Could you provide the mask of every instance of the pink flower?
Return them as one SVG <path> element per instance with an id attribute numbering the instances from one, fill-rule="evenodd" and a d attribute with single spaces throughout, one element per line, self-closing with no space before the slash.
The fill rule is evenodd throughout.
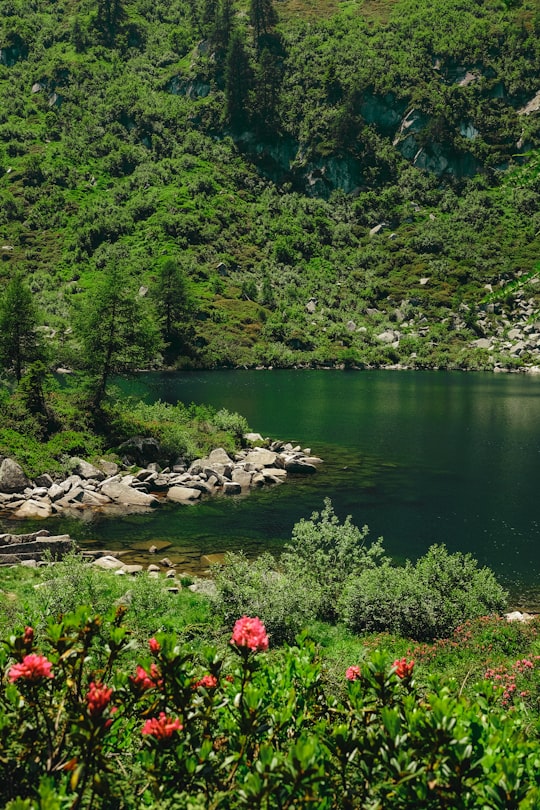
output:
<path id="1" fill-rule="evenodd" d="M 152 736 L 159 740 L 169 739 L 175 731 L 179 731 L 183 729 L 183 727 L 178 718 L 174 719 L 169 717 L 163 712 L 161 712 L 158 718 L 147 719 L 141 731 L 142 734 Z"/>
<path id="2" fill-rule="evenodd" d="M 149 689 L 162 686 L 163 682 L 158 668 L 155 663 L 152 663 L 150 667 L 150 674 L 140 665 L 137 666 L 135 676 L 130 676 L 130 679 L 134 686 L 141 691 L 145 691 Z"/>
<path id="3" fill-rule="evenodd" d="M 258 617 L 252 617 L 244 616 L 237 620 L 234 626 L 230 643 L 241 648 L 246 648 L 253 651 L 264 651 L 268 650 L 269 642 L 265 626 Z"/>
<path id="4" fill-rule="evenodd" d="M 208 674 L 204 676 L 194 684 L 194 688 L 203 687 L 207 689 L 212 689 L 218 686 L 218 680 L 213 674 Z"/>
<path id="5" fill-rule="evenodd" d="M 354 665 L 347 668 L 345 675 L 346 679 L 350 681 L 354 681 L 360 678 L 361 674 L 360 666 Z"/>
<path id="6" fill-rule="evenodd" d="M 150 638 L 148 643 L 149 645 L 150 651 L 155 654 L 159 652 L 161 648 L 160 644 L 155 637 L 151 637 L 153 638 Z"/>
<path id="7" fill-rule="evenodd" d="M 20 678 L 32 683 L 36 683 L 42 678 L 55 678 L 51 671 L 52 663 L 46 657 L 33 654 L 28 654 L 23 659 L 21 663 L 13 665 L 10 669 L 8 675 L 9 680 L 13 683 Z"/>
<path id="8" fill-rule="evenodd" d="M 414 667 L 414 659 L 408 662 L 404 656 L 402 659 L 398 659 L 394 661 L 393 666 L 395 670 L 396 675 L 401 679 L 411 678 Z"/>
<path id="9" fill-rule="evenodd" d="M 87 705 L 89 714 L 93 717 L 97 717 L 101 716 L 104 710 L 109 704 L 112 696 L 113 690 L 98 682 L 91 682 L 89 690 L 86 696 Z"/>

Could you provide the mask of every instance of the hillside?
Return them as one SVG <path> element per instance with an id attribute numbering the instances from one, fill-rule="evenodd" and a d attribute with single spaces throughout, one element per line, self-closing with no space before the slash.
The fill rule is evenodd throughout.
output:
<path id="1" fill-rule="evenodd" d="M 540 365 L 539 266 L 540 200 L 540 14 L 535 0 L 465 3 L 458 0 L 385 0 L 313 3 L 306 0 L 252 0 L 251 5 L 230 0 L 101 0 L 97 2 L 5 0 L 0 28 L 0 282 L 4 287 L 17 269 L 29 282 L 55 362 L 76 367 L 81 360 L 76 314 L 113 266 L 122 265 L 141 294 L 155 305 L 166 346 L 160 361 L 174 366 L 335 364 L 467 368 L 528 368 Z"/>

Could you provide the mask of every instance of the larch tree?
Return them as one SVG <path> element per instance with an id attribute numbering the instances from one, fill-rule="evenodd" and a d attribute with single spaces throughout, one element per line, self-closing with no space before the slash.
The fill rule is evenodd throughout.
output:
<path id="1" fill-rule="evenodd" d="M 159 321 L 151 301 L 139 294 L 138 285 L 130 278 L 126 269 L 121 263 L 114 262 L 103 272 L 103 276 L 98 285 L 87 296 L 78 318 L 78 332 L 82 350 L 83 365 L 92 377 L 92 399 L 95 407 L 99 408 L 106 394 L 108 381 L 113 374 L 133 370 L 156 359 L 163 346 L 160 334 Z"/>
<path id="2" fill-rule="evenodd" d="M 0 360 L 6 369 L 13 372 L 19 383 L 26 365 L 40 358 L 42 354 L 42 342 L 37 330 L 38 322 L 38 313 L 33 301 L 32 293 L 24 281 L 21 273 L 17 271 L 7 285 L 0 301 Z"/>

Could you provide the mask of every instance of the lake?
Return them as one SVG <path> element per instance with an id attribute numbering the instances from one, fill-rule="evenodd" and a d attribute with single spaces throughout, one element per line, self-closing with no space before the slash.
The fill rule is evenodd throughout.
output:
<path id="1" fill-rule="evenodd" d="M 195 569 L 202 554 L 244 548 L 250 555 L 264 549 L 278 550 L 288 538 L 295 522 L 321 508 L 325 497 L 330 497 L 340 519 L 350 514 L 358 525 L 369 525 L 372 538 L 383 535 L 386 549 L 395 559 L 418 558 L 432 543 L 445 543 L 451 551 L 471 552 L 482 564 L 488 565 L 512 592 L 514 604 L 540 609 L 540 541 L 539 518 L 540 445 L 540 377 L 473 373 L 306 370 L 304 371 L 225 371 L 142 374 L 119 383 L 124 392 L 154 400 L 207 403 L 244 413 L 254 431 L 299 443 L 326 461 L 317 474 L 235 498 L 214 498 L 191 507 L 167 506 L 148 514 L 119 519 L 96 518 L 90 523 L 59 519 L 53 531 L 68 531 L 83 543 L 92 539 L 109 548 L 145 548 L 158 538 L 173 543 L 167 554 Z"/>

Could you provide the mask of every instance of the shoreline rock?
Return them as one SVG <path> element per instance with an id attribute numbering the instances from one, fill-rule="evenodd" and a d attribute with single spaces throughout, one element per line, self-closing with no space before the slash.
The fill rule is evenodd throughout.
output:
<path id="1" fill-rule="evenodd" d="M 162 469 L 155 460 L 156 448 L 152 443 L 152 460 L 138 454 L 138 459 L 147 464 L 134 472 L 131 458 L 126 457 L 124 469 L 120 471 L 118 465 L 105 461 L 94 465 L 78 458 L 71 458 L 68 467 L 72 472 L 66 479 L 56 481 L 48 474 L 40 474 L 33 482 L 29 481 L 19 464 L 8 457 L 3 460 L 0 469 L 6 471 L 3 479 L 0 475 L 0 512 L 9 518 L 42 520 L 55 515 L 79 516 L 89 510 L 112 515 L 146 512 L 165 503 L 194 504 L 207 497 L 243 495 L 253 489 L 281 483 L 291 475 L 312 475 L 323 460 L 311 454 L 311 450 L 287 442 L 264 439 L 258 434 L 246 434 L 245 440 L 252 445 L 230 455 L 222 448 L 215 448 L 205 457 L 194 460 L 189 467 L 180 463 Z M 134 446 L 139 454 L 145 445 L 134 438 L 129 446 Z M 14 481 L 19 483 L 19 492 L 14 487 Z"/>

